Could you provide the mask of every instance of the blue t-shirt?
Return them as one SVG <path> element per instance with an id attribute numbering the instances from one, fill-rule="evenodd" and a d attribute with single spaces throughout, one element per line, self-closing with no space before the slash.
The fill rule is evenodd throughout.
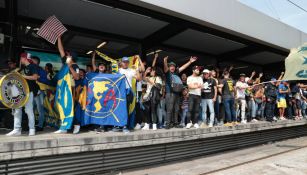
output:
<path id="1" fill-rule="evenodd" d="M 286 93 L 280 93 L 279 90 L 285 91 L 289 88 L 283 84 L 280 84 L 278 88 L 278 93 L 277 98 L 280 99 L 285 99 L 286 97 Z"/>

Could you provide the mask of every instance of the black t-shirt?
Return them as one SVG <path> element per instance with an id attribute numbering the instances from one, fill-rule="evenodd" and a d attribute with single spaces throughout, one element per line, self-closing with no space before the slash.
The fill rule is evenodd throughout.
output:
<path id="1" fill-rule="evenodd" d="M 25 66 L 23 72 L 24 70 L 24 74 L 28 76 L 33 76 L 31 75 L 37 74 L 38 76 L 38 73 L 37 66 L 33 64 L 28 64 L 30 65 Z M 39 87 L 36 82 L 35 80 L 30 80 L 26 79 L 29 87 L 30 92 L 33 92 L 33 95 L 36 96 L 38 92 L 39 88 Z"/>
<path id="2" fill-rule="evenodd" d="M 203 99 L 213 99 L 214 97 L 215 91 L 214 87 L 216 86 L 216 81 L 214 79 L 208 78 L 210 79 L 203 79 L 203 84 L 204 82 L 201 95 Z"/>

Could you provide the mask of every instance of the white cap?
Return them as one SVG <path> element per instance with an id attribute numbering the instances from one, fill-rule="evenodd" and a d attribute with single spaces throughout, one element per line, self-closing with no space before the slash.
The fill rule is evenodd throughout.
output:
<path id="1" fill-rule="evenodd" d="M 209 73 L 211 72 L 207 69 L 205 69 L 204 68 L 203 73 Z"/>

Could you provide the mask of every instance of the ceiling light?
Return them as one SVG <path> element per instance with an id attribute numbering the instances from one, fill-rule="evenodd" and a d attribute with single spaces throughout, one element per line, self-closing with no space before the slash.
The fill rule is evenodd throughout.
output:
<path id="1" fill-rule="evenodd" d="M 107 44 L 107 42 L 103 42 L 96 47 L 99 48 L 100 48 Z"/>
<path id="2" fill-rule="evenodd" d="M 94 51 L 89 51 L 85 54 L 90 54 Z"/>

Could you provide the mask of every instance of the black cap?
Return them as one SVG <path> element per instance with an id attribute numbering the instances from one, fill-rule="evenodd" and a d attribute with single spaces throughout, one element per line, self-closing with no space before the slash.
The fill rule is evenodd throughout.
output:
<path id="1" fill-rule="evenodd" d="M 201 68 L 202 67 L 195 65 L 197 66 L 193 66 L 192 70 L 198 69 L 199 71 Z"/>

